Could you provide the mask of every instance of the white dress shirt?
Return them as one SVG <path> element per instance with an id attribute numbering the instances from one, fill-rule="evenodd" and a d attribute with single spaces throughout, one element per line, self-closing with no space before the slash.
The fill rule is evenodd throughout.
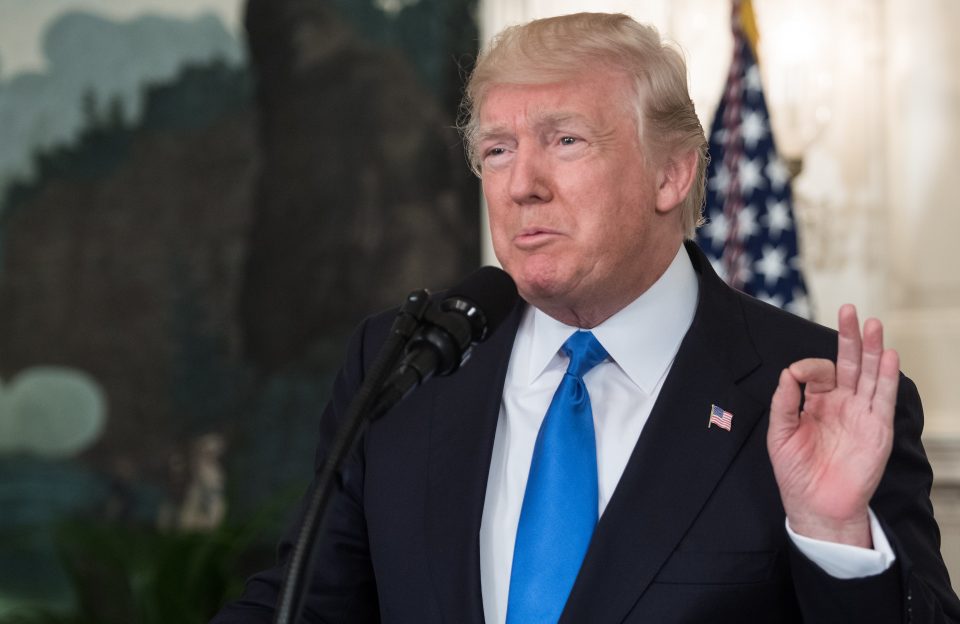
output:
<path id="1" fill-rule="evenodd" d="M 621 477 L 695 313 L 698 296 L 698 278 L 682 245 L 668 269 L 645 293 L 591 331 L 610 356 L 583 376 L 593 410 L 597 450 L 599 490 L 598 511 L 602 515 Z M 536 438 L 544 416 L 568 364 L 559 348 L 577 328 L 561 323 L 529 305 L 521 320 L 507 370 L 491 460 L 479 539 L 482 595 L 485 620 L 488 624 L 505 623 L 515 537 Z M 834 576 L 849 578 L 879 573 L 891 564 L 894 556 L 871 512 L 876 547 L 886 552 L 825 543 L 796 535 L 787 527 L 788 533 L 801 551 Z"/>

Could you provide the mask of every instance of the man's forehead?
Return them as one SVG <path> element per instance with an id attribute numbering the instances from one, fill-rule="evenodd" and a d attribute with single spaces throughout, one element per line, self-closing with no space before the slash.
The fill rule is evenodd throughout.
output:
<path id="1" fill-rule="evenodd" d="M 564 106 L 555 107 L 541 103 L 530 103 L 530 105 L 506 111 L 500 111 L 495 108 L 488 109 L 486 116 L 481 112 L 480 129 L 493 129 L 510 126 L 515 119 L 517 115 L 523 115 L 526 125 L 545 126 L 556 126 L 571 123 L 589 123 L 591 117 L 588 113 Z"/>
<path id="2" fill-rule="evenodd" d="M 621 76 L 576 73 L 562 80 L 539 83 L 497 83 L 490 85 L 483 97 L 479 109 L 481 119 L 493 109 L 499 114 L 520 111 L 531 117 L 553 117 L 589 114 L 590 110 L 597 101 L 619 99 L 628 92 L 629 83 Z"/>
<path id="3" fill-rule="evenodd" d="M 581 80 L 575 79 L 555 83 L 541 84 L 497 84 L 491 86 L 479 108 L 479 129 L 481 137 L 510 129 L 519 123 L 530 127 L 549 128 L 573 124 L 593 126 L 618 113 L 631 113 L 629 93 L 617 85 L 598 81 L 594 77 Z"/>

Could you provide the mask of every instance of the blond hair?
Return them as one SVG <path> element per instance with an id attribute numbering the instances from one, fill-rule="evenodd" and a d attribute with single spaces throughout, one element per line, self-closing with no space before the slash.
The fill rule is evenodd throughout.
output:
<path id="1" fill-rule="evenodd" d="M 646 156 L 658 164 L 694 150 L 697 154 L 697 170 L 692 188 L 680 206 L 686 236 L 691 237 L 702 219 L 705 172 L 708 158 L 706 138 L 688 93 L 685 62 L 680 52 L 662 40 L 656 29 L 639 23 L 624 14 L 579 13 L 542 19 L 504 29 L 481 53 L 466 86 L 461 109 L 460 125 L 471 167 L 478 176 L 482 175 L 476 144 L 480 109 L 490 88 L 497 84 L 545 84 L 569 79 L 589 66 L 600 66 L 625 73 L 633 79 L 636 93 L 637 127 Z"/>

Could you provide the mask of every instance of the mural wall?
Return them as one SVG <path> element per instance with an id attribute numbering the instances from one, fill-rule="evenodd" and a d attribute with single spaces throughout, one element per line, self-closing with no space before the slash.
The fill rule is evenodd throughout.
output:
<path id="1" fill-rule="evenodd" d="M 309 480 L 317 420 L 350 329 L 367 314 L 396 304 L 412 288 L 448 286 L 479 263 L 478 187 L 465 165 L 454 124 L 462 77 L 476 50 L 475 0 L 248 0 L 235 9 L 243 25 L 225 24 L 221 3 L 193 1 L 190 15 L 136 10 L 126 1 L 123 15 L 111 13 L 101 3 L 59 2 L 42 28 L 43 67 L 18 70 L 0 63 L 0 511 L 0 618 L 28 605 L 94 615 L 94 621 L 154 621 L 135 612 L 145 601 L 122 575 L 140 565 L 157 571 L 153 593 L 169 596 L 179 582 L 184 592 L 208 591 L 157 621 L 204 621 L 225 593 L 237 588 L 233 571 L 268 562 L 276 525 Z M 0 22 L 34 19 L 38 5 L 0 0 Z"/>

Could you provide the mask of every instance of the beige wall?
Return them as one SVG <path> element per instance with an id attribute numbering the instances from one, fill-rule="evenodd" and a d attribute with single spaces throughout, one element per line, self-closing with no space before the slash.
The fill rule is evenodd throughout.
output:
<path id="1" fill-rule="evenodd" d="M 837 307 L 844 302 L 854 302 L 863 313 L 884 319 L 889 342 L 901 353 L 903 370 L 915 380 L 923 397 L 927 423 L 925 437 L 936 477 L 934 500 L 944 539 L 943 552 L 951 567 L 955 587 L 960 587 L 960 384 L 956 380 L 960 358 L 960 243 L 960 166 L 955 155 L 960 139 L 960 2 L 951 0 L 754 0 L 761 40 L 760 51 L 765 89 L 780 150 L 803 159 L 803 170 L 794 183 L 797 217 L 801 224 L 804 266 L 818 321 L 834 327 Z M 718 100 L 730 59 L 729 4 L 715 0 L 556 1 L 540 0 L 488 0 L 481 4 L 482 34 L 488 37 L 508 23 L 579 10 L 619 10 L 654 24 L 683 47 L 688 59 L 692 94 L 706 128 Z"/>

